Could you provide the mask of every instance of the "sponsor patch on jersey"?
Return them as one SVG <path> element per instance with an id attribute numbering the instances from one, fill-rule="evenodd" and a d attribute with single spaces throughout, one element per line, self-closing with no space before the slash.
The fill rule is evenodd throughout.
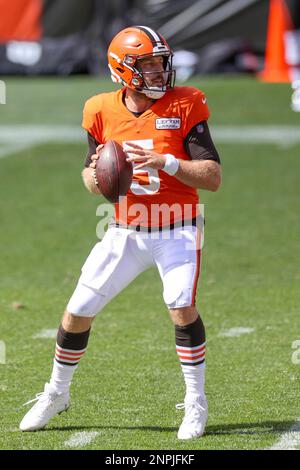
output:
<path id="1" fill-rule="evenodd" d="M 175 118 L 169 117 L 171 118 L 160 118 L 156 119 L 156 129 L 180 129 L 181 125 L 181 119 L 179 118 Z"/>

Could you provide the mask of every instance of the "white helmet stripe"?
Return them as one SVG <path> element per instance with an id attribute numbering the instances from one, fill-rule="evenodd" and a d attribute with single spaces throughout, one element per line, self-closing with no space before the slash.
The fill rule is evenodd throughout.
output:
<path id="1" fill-rule="evenodd" d="M 146 26 L 138 26 L 139 28 L 144 29 L 152 36 L 155 42 L 159 42 L 162 43 L 162 40 L 161 39 L 155 31 L 150 28 Z"/>
<path id="2" fill-rule="evenodd" d="M 121 59 L 115 54 L 111 52 L 109 52 L 109 55 L 115 59 L 120 63 L 121 63 Z"/>
<path id="3" fill-rule="evenodd" d="M 114 82 L 118 81 L 116 82 L 122 83 L 122 81 L 120 77 L 116 74 L 110 64 L 108 64 L 109 70 L 110 68 L 111 76 L 111 77 Z"/>

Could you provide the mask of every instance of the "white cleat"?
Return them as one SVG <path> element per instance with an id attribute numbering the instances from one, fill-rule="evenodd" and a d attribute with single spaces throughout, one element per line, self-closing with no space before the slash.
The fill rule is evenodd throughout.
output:
<path id="1" fill-rule="evenodd" d="M 20 430 L 25 431 L 34 431 L 42 429 L 46 426 L 50 419 L 56 415 L 68 410 L 69 406 L 70 406 L 69 393 L 64 393 L 64 394 L 53 391 L 48 383 L 45 384 L 44 392 L 37 394 L 35 399 L 31 400 L 23 405 L 24 406 L 35 401 L 38 401 L 26 414 L 20 424 Z"/>
<path id="2" fill-rule="evenodd" d="M 193 398 L 186 397 L 185 402 L 182 404 L 175 405 L 178 410 L 179 409 L 185 408 L 185 415 L 182 423 L 180 427 L 177 435 L 178 439 L 190 439 L 202 436 L 204 433 L 207 420 L 208 416 L 208 406 L 207 401 L 205 397 L 199 398 Z"/>

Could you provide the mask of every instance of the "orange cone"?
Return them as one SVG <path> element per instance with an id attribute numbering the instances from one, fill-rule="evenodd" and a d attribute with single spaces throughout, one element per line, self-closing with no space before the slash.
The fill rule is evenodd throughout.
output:
<path id="1" fill-rule="evenodd" d="M 289 67 L 285 59 L 285 49 L 284 36 L 286 32 L 294 29 L 288 8 L 284 0 L 270 0 L 270 4 L 268 24 L 267 42 L 266 47 L 265 66 L 263 71 L 259 74 L 259 78 L 263 81 L 268 82 L 290 82 L 292 80 Z"/>

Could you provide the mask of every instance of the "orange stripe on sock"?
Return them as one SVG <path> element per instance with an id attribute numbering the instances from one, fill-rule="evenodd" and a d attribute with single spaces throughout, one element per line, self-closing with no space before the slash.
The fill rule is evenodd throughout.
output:
<path id="1" fill-rule="evenodd" d="M 205 353 L 202 354 L 194 356 L 187 356 L 179 355 L 180 360 L 187 359 L 194 360 L 196 359 L 205 357 Z"/>
<path id="2" fill-rule="evenodd" d="M 75 351 L 74 353 L 63 351 L 65 350 L 61 349 L 56 348 L 56 353 L 61 354 L 63 354 L 76 357 L 81 356 L 85 354 L 85 351 L 80 353 L 76 353 Z"/>
<path id="3" fill-rule="evenodd" d="M 61 359 L 65 359 L 73 361 L 77 359 L 79 359 L 83 356 L 82 355 L 78 356 L 66 356 L 56 353 L 55 357 L 57 357 Z"/>
<path id="4" fill-rule="evenodd" d="M 190 354 L 198 354 L 196 353 L 201 352 L 205 350 L 206 346 L 204 346 L 206 345 L 202 346 L 194 350 L 186 350 L 179 347 L 176 347 L 176 351 L 179 353 Z"/>

